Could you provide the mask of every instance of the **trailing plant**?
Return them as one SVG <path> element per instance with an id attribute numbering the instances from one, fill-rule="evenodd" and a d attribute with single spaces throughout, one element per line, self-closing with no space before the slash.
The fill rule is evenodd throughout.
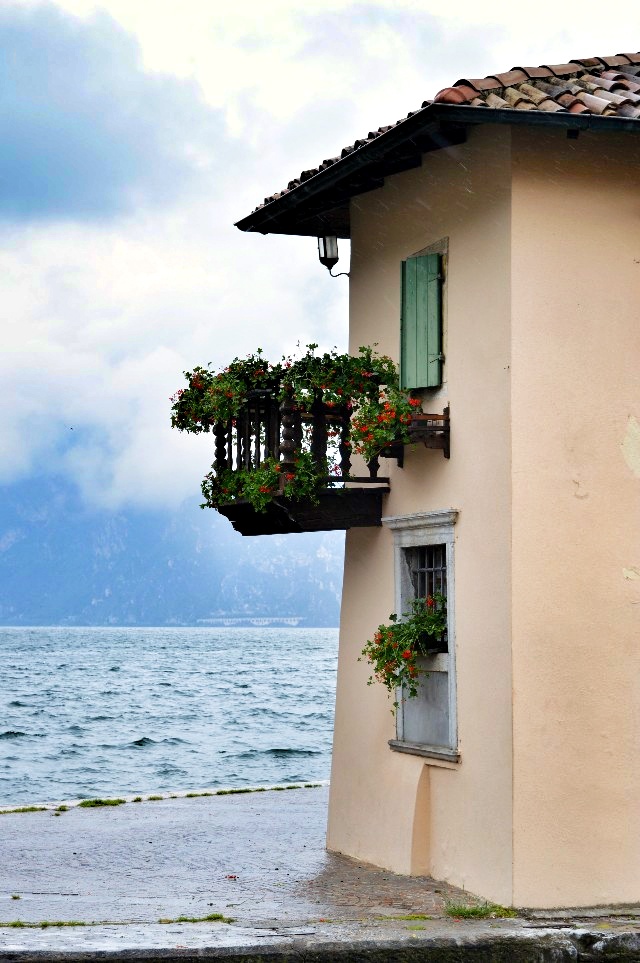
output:
<path id="1" fill-rule="evenodd" d="M 377 681 L 382 683 L 393 696 L 399 688 L 410 698 L 417 696 L 420 672 L 417 659 L 434 649 L 434 643 L 442 637 L 447 625 L 446 600 L 442 594 L 437 593 L 431 596 L 413 599 L 410 611 L 404 613 L 401 619 L 395 612 L 389 616 L 390 624 L 380 624 L 372 639 L 367 641 L 361 654 L 372 666 L 373 672 L 368 681 L 369 686 Z M 394 700 L 394 709 L 398 708 L 398 702 Z"/>
<path id="2" fill-rule="evenodd" d="M 281 365 L 271 365 L 264 359 L 262 349 L 258 348 L 256 352 L 245 359 L 236 358 L 222 371 L 215 373 L 209 367 L 198 367 L 184 373 L 189 387 L 177 391 L 172 397 L 172 427 L 194 433 L 209 432 L 216 421 L 226 421 L 238 413 L 247 400 L 249 393 L 254 390 L 268 390 L 278 392 L 280 388 L 282 369 Z"/>
<path id="3" fill-rule="evenodd" d="M 412 414 L 420 408 L 420 402 L 400 390 L 397 366 L 389 357 L 376 354 L 375 347 L 361 346 L 355 356 L 334 351 L 316 354 L 317 344 L 309 344 L 305 353 L 298 357 L 284 357 L 276 364 L 269 363 L 260 347 L 244 359 L 236 358 L 222 371 L 212 371 L 210 365 L 185 372 L 188 386 L 172 395 L 172 426 L 191 433 L 208 433 L 220 422 L 235 438 L 236 422 L 256 392 L 267 392 L 279 403 L 288 400 L 302 415 L 301 437 L 293 454 L 293 469 L 283 474 L 283 466 L 270 456 L 259 464 L 241 468 L 213 468 L 202 481 L 203 507 L 216 507 L 240 499 L 249 501 L 257 511 L 263 511 L 276 496 L 317 499 L 318 490 L 327 486 L 327 475 L 340 475 L 340 443 L 369 462 L 393 442 L 407 443 Z M 326 459 L 312 456 L 309 414 L 318 402 L 350 421 L 350 439 L 342 437 L 338 426 L 328 426 Z M 259 444 L 266 447 L 266 438 L 260 437 Z"/>
<path id="4" fill-rule="evenodd" d="M 379 385 L 385 385 L 389 391 L 399 390 L 397 367 L 389 357 L 376 355 L 373 347 L 360 347 L 356 356 L 331 351 L 320 355 L 314 354 L 317 344 L 308 344 L 306 353 L 299 358 L 285 357 L 278 364 L 271 364 L 264 356 L 261 348 L 244 359 L 235 358 L 223 371 L 213 372 L 209 367 L 197 367 L 185 373 L 188 387 L 178 390 L 172 397 L 172 426 L 193 433 L 210 432 L 216 421 L 226 421 L 238 415 L 253 390 L 272 391 L 280 402 L 289 397 L 302 408 L 308 408 L 317 396 L 330 408 L 345 405 L 351 409 L 370 403 L 379 404 Z"/>
<path id="5" fill-rule="evenodd" d="M 385 448 L 394 443 L 407 444 L 409 440 L 408 429 L 414 413 L 422 406 L 418 399 L 409 397 L 397 388 L 387 386 L 380 389 L 376 399 L 369 400 L 359 405 L 351 421 L 351 437 L 353 450 L 364 457 L 366 462 L 375 457 Z"/>
<path id="6" fill-rule="evenodd" d="M 259 467 L 239 470 L 227 469 L 217 473 L 212 471 L 206 475 L 202 483 L 202 491 L 205 501 L 201 507 L 217 508 L 221 505 L 240 499 L 248 501 L 258 511 L 264 511 L 272 500 L 279 495 L 295 499 L 310 498 L 315 501 L 317 497 L 319 477 L 326 475 L 326 466 L 323 474 L 308 451 L 299 451 L 295 459 L 295 472 L 284 472 L 281 465 L 272 458 L 266 459 Z"/>

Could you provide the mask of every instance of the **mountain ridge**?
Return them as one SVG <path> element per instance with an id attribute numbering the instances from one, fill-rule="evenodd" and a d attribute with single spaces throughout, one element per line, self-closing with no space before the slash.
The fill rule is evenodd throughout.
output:
<path id="1" fill-rule="evenodd" d="M 299 617 L 305 627 L 338 625 L 343 561 L 343 533 L 328 532 L 244 539 L 216 512 L 200 509 L 196 498 L 186 500 L 175 510 L 95 510 L 83 504 L 76 489 L 65 479 L 49 477 L 18 482 L 3 488 L 0 503 L 0 625 L 25 625 L 196 626 L 204 620 L 222 618 Z"/>

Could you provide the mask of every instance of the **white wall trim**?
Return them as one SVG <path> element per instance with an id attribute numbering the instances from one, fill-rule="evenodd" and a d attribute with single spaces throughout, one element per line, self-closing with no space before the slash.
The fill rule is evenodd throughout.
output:
<path id="1" fill-rule="evenodd" d="M 412 597 L 413 590 L 406 560 L 405 550 L 432 544 L 447 544 L 447 605 L 449 652 L 444 656 L 440 656 L 441 661 L 447 660 L 449 700 L 449 752 L 457 757 L 457 719 L 455 605 L 454 527 L 459 514 L 458 510 L 452 508 L 404 515 L 383 517 L 382 523 L 394 532 L 395 611 L 400 615 L 407 607 L 407 600 Z M 401 705 L 397 714 L 398 738 L 392 748 L 398 750 L 398 742 L 403 743 L 403 714 Z M 437 668 L 433 666 L 432 671 L 443 670 L 439 664 Z M 408 743 L 405 752 L 412 751 Z"/>

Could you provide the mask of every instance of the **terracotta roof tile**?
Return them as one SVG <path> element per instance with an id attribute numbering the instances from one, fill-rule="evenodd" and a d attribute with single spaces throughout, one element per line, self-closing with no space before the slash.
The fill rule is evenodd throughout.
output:
<path id="1" fill-rule="evenodd" d="M 616 55 L 616 56 L 600 58 L 605 66 L 610 67 L 614 67 L 620 65 L 625 65 L 629 63 L 629 58 L 625 55 Z"/>
<path id="2" fill-rule="evenodd" d="M 478 97 L 478 91 L 468 86 L 458 86 L 442 89 L 436 96 L 435 101 L 454 104 L 462 104 L 471 102 Z"/>
<path id="3" fill-rule="evenodd" d="M 524 72 L 529 79 L 542 79 L 554 75 L 554 71 L 547 67 L 513 67 L 512 71 L 518 70 Z"/>
<path id="4" fill-rule="evenodd" d="M 455 82 L 453 86 L 456 87 L 470 87 L 478 92 L 482 92 L 486 90 L 495 88 L 501 86 L 494 77 L 489 77 L 487 78 L 470 80 L 465 78 L 460 79 Z"/>
<path id="5" fill-rule="evenodd" d="M 593 57 L 590 58 L 573 58 L 572 62 L 581 65 L 585 68 L 589 69 L 594 67 L 598 69 L 602 69 L 603 63 L 600 59 L 601 58 Z"/>
<path id="6" fill-rule="evenodd" d="M 511 109 L 511 105 L 504 99 L 492 91 L 490 91 L 487 95 L 485 99 L 488 106 L 495 109 L 507 108 Z"/>
<path id="7" fill-rule="evenodd" d="M 623 88 L 633 92 L 640 91 L 640 78 L 632 79 L 632 75 L 627 75 L 614 71 L 605 71 L 601 76 L 601 80 L 605 80 L 610 82 L 614 85 L 611 89 Z"/>
<path id="8" fill-rule="evenodd" d="M 519 89 L 512 87 L 507 87 L 504 91 L 504 96 L 510 106 L 516 109 L 525 110 L 536 109 L 536 104 L 526 97 Z"/>
<path id="9" fill-rule="evenodd" d="M 534 67 L 514 67 L 510 70 L 478 79 L 463 78 L 439 91 L 433 99 L 422 102 L 422 110 L 438 103 L 457 106 L 462 110 L 469 107 L 514 112 L 548 112 L 574 114 L 593 114 L 605 117 L 616 117 L 640 121 L 640 53 L 628 53 L 605 57 L 575 58 L 565 64 Z M 289 182 L 286 190 L 265 199 L 263 207 L 293 190 L 322 171 L 337 164 L 342 160 L 398 126 L 418 112 L 414 111 L 394 124 L 381 127 L 343 149 L 340 155 L 323 161 L 319 167 L 305 171 L 297 178 Z"/>
<path id="10" fill-rule="evenodd" d="M 571 61 L 570 63 L 561 65 L 543 65 L 543 69 L 550 71 L 554 75 L 560 77 L 574 74 L 581 69 L 581 65 Z"/>
<path id="11" fill-rule="evenodd" d="M 515 69 L 508 72 L 492 75 L 486 79 L 494 81 L 497 87 L 510 87 L 511 85 L 520 83 L 528 79 L 528 75 L 523 70 Z"/>
<path id="12" fill-rule="evenodd" d="M 640 103 L 638 104 L 625 103 L 618 107 L 616 114 L 627 118 L 634 119 L 640 117 Z"/>
<path id="13" fill-rule="evenodd" d="M 582 91 L 575 96 L 586 105 L 591 112 L 600 115 L 614 113 L 615 109 L 608 101 L 592 94 Z"/>

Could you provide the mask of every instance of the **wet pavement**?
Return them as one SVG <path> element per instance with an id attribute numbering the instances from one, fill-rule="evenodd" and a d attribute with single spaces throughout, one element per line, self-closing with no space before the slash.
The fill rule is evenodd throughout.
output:
<path id="1" fill-rule="evenodd" d="M 439 949 L 465 946 L 472 955 L 447 957 L 451 959 L 545 959 L 541 947 L 557 953 L 548 959 L 640 959 L 640 910 L 636 907 L 578 912 L 526 913 L 515 919 L 460 920 L 447 916 L 447 907 L 482 902 L 459 890 L 425 877 L 404 877 L 324 851 L 327 787 L 208 796 L 164 798 L 110 807 L 69 809 L 0 814 L 0 961 L 125 955 L 142 959 L 211 955 L 256 956 L 265 955 L 345 957 L 354 954 L 394 959 L 429 950 L 428 959 L 440 959 Z M 498 957 L 484 954 L 498 944 L 506 955 Z M 611 956 L 615 946 L 638 955 Z M 225 920 L 203 920 L 216 913 Z M 609 955 L 597 956 L 599 943 Z"/>

